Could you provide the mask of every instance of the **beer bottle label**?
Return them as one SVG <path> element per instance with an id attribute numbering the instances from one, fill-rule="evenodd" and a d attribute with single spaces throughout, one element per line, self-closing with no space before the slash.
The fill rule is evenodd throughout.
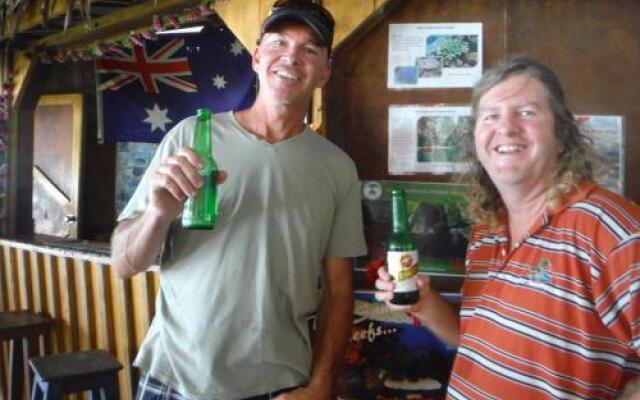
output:
<path id="1" fill-rule="evenodd" d="M 417 290 L 418 266 L 418 251 L 389 251 L 387 254 L 387 265 L 388 271 L 396 283 L 395 292 L 411 292 Z"/>

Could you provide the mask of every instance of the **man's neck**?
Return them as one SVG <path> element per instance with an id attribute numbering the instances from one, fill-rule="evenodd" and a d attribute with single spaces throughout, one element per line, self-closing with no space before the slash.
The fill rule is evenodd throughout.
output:
<path id="1" fill-rule="evenodd" d="M 511 192 L 507 194 L 501 192 L 501 196 L 508 212 L 508 222 L 511 239 L 511 243 L 515 244 L 521 241 L 526 233 L 537 219 L 541 217 L 545 210 L 547 205 L 547 196 L 548 192 L 546 188 L 540 188 L 536 190 L 531 190 L 524 192 Z"/>
<path id="2" fill-rule="evenodd" d="M 299 109 L 285 105 L 275 107 L 271 106 L 267 107 L 257 103 L 250 108 L 235 113 L 236 119 L 242 127 L 262 140 L 269 143 L 276 143 L 293 137 L 301 133 L 304 128 L 304 116 L 307 110 Z"/>

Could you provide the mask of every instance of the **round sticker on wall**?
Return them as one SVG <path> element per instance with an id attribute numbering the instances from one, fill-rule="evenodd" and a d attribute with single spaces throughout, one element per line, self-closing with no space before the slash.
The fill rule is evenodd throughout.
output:
<path id="1" fill-rule="evenodd" d="M 371 200 L 371 201 L 380 199 L 382 195 L 383 190 L 382 189 L 382 185 L 377 181 L 369 181 L 364 184 L 363 189 L 363 197 L 367 200 Z"/>

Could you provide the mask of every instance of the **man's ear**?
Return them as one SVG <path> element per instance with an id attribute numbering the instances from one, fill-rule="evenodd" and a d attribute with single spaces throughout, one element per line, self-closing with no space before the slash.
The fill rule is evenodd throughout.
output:
<path id="1" fill-rule="evenodd" d="M 322 74 L 319 80 L 317 87 L 321 88 L 325 86 L 329 79 L 331 75 L 332 67 L 332 59 L 330 56 L 327 61 L 321 74 Z"/>
<path id="2" fill-rule="evenodd" d="M 253 51 L 252 58 L 252 68 L 257 74 L 257 68 L 260 62 L 260 53 L 259 51 L 260 45 L 258 44 Z"/>

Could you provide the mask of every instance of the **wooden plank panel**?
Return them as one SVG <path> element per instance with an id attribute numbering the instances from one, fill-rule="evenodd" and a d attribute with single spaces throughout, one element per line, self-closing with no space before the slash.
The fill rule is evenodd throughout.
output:
<path id="1" fill-rule="evenodd" d="M 55 256 L 48 254 L 43 254 L 47 311 L 54 320 L 54 329 L 52 329 L 50 335 L 51 351 L 53 354 L 63 352 L 64 347 L 63 336 L 61 331 L 62 321 L 62 313 L 59 281 L 57 271 L 57 260 Z"/>
<path id="2" fill-rule="evenodd" d="M 15 256 L 16 250 L 10 247 L 3 248 L 3 254 L 5 262 L 7 266 L 7 279 L 8 285 L 7 298 L 7 302 L 8 310 L 15 310 L 18 308 L 19 302 L 18 278 L 17 275 L 17 264 L 15 260 Z"/>
<path id="3" fill-rule="evenodd" d="M 24 280 L 28 275 L 33 296 L 32 305 L 49 313 L 57 322 L 50 338 L 51 344 L 49 352 L 54 353 L 74 351 L 89 343 L 94 346 L 108 349 L 117 356 L 125 368 L 119 377 L 121 386 L 121 399 L 131 400 L 133 396 L 133 388 L 137 383 L 137 371 L 132 368 L 131 363 L 138 350 L 136 336 L 143 337 L 153 316 L 154 311 L 153 298 L 158 288 L 159 280 L 154 272 L 139 275 L 135 278 L 136 294 L 132 288 L 132 280 L 122 280 L 118 278 L 108 264 L 66 257 L 17 246 L 4 252 L 5 267 L 11 267 L 11 279 Z M 3 344 L 0 353 L 0 369 L 3 375 L 8 361 L 6 348 Z M 18 273 L 18 254 L 15 250 L 24 251 L 22 267 L 32 272 Z M 0 388 L 6 383 L 7 376 L 0 376 Z M 6 259 L 13 260 L 13 264 L 6 266 Z M 81 397 L 71 395 L 70 400 Z M 19 292 L 15 298 L 23 296 Z"/>
<path id="4" fill-rule="evenodd" d="M 72 352 L 78 350 L 78 333 L 75 290 L 73 265 L 70 259 L 66 258 L 57 258 L 58 271 L 60 292 L 59 292 L 61 307 L 61 330 L 63 338 L 63 346 L 62 351 L 67 352 Z"/>
<path id="5" fill-rule="evenodd" d="M 113 322 L 114 308 L 110 288 L 111 284 L 109 270 L 107 265 L 96 263 L 91 263 L 92 276 L 95 283 L 93 290 L 93 294 L 96 314 L 96 339 L 97 347 L 105 349 L 114 352 L 115 348 L 114 326 Z"/>
<path id="6" fill-rule="evenodd" d="M 112 279 L 114 282 L 113 288 L 115 292 L 116 317 L 115 322 L 116 344 L 116 356 L 125 367 L 119 377 L 120 383 L 124 398 L 130 398 L 133 394 L 133 389 L 134 383 L 137 384 L 136 373 L 130 367 L 135 356 L 137 350 L 135 346 L 133 313 L 132 304 L 132 296 L 131 283 L 130 279 L 121 279 L 116 276 L 112 269 Z"/>
<path id="7" fill-rule="evenodd" d="M 17 249 L 16 253 L 17 269 L 19 292 L 19 309 L 33 309 L 33 300 L 31 286 L 31 276 L 30 269 L 28 265 L 27 255 L 27 251 L 22 249 Z"/>
<path id="8" fill-rule="evenodd" d="M 139 348 L 145 336 L 153 317 L 153 308 L 154 296 L 150 273 L 145 272 L 137 275 L 131 279 L 132 297 L 132 309 L 134 313 L 135 331 L 134 333 L 136 348 Z"/>
<path id="9" fill-rule="evenodd" d="M 31 283 L 33 294 L 33 310 L 37 312 L 48 312 L 47 307 L 45 288 L 44 263 L 43 254 L 33 251 L 28 251 L 29 261 L 29 266 L 31 273 Z M 38 347 L 39 355 L 43 355 L 49 353 L 49 341 L 45 334 L 38 338 Z"/>
<path id="10" fill-rule="evenodd" d="M 38 312 L 46 312 L 46 304 L 44 283 L 43 264 L 43 255 L 33 251 L 28 251 L 29 261 L 29 267 L 31 275 L 31 282 L 33 298 L 33 309 Z"/>
<path id="11" fill-rule="evenodd" d="M 91 284 L 89 272 L 89 264 L 87 261 L 73 260 L 76 295 L 76 299 L 78 322 L 78 343 L 79 349 L 86 349 L 95 348 L 95 326 L 93 316 L 93 300 L 91 296 Z"/>
<path id="12" fill-rule="evenodd" d="M 2 255 L 0 258 L 0 312 L 7 310 L 8 305 L 7 294 L 8 288 L 7 284 L 11 282 L 8 278 L 8 269 L 10 266 L 5 260 L 4 253 L 6 246 L 0 246 L 0 251 Z"/>

